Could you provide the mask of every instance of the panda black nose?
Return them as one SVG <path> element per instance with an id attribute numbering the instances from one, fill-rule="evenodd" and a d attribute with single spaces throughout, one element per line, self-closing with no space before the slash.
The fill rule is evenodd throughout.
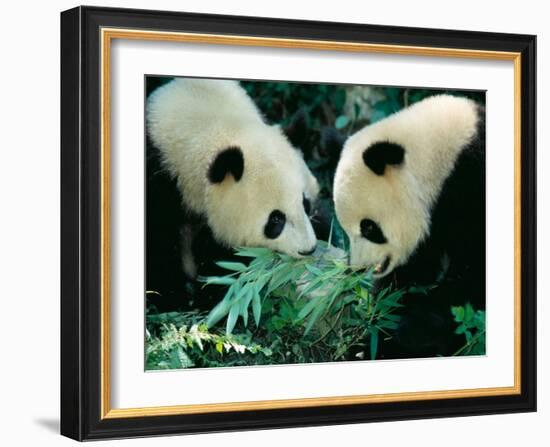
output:
<path id="1" fill-rule="evenodd" d="M 302 256 L 306 256 L 310 255 L 314 253 L 316 249 L 316 245 L 314 245 L 312 249 L 308 251 L 301 251 L 297 253 Z"/>

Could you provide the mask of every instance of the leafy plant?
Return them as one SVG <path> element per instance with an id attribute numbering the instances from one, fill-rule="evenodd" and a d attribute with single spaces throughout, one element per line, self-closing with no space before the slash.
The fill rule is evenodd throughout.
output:
<path id="1" fill-rule="evenodd" d="M 486 342 L 485 338 L 486 330 L 486 326 L 485 311 L 479 310 L 475 311 L 469 302 L 464 306 L 451 307 L 451 311 L 454 317 L 454 321 L 459 324 L 455 331 L 456 334 L 464 334 L 466 341 L 465 345 L 453 354 L 456 355 L 484 355 L 486 351 Z"/>
<path id="2" fill-rule="evenodd" d="M 363 348 L 368 345 L 371 359 L 376 358 L 379 336 L 391 337 L 390 331 L 397 328 L 399 317 L 392 314 L 400 305 L 403 290 L 393 290 L 389 287 L 377 292 L 373 292 L 372 272 L 362 273 L 351 270 L 343 258 L 344 252 L 322 242 L 320 252 L 316 257 L 297 259 L 262 248 L 242 248 L 237 250 L 237 256 L 252 258 L 248 264 L 237 262 L 219 262 L 218 265 L 230 271 L 226 276 L 203 278 L 206 284 L 222 284 L 229 287 L 223 299 L 209 314 L 205 325 L 210 328 L 225 318 L 226 333 L 230 335 L 240 321 L 243 329 L 249 328 L 249 313 L 253 315 L 256 331 L 272 333 L 283 330 L 295 332 L 298 338 L 311 337 L 314 343 L 325 342 L 335 349 L 328 357 L 339 359 L 352 346 Z M 269 318 L 264 324 L 260 324 L 262 316 Z"/>
<path id="3" fill-rule="evenodd" d="M 251 262 L 222 262 L 218 264 L 229 272 L 224 276 L 204 278 L 206 284 L 221 284 L 228 288 L 221 302 L 209 313 L 197 311 L 159 313 L 152 310 L 147 315 L 147 338 L 146 361 L 147 369 L 172 369 L 196 367 L 236 366 L 324 362 L 360 359 L 377 359 L 380 342 L 391 338 L 401 319 L 395 312 L 400 308 L 404 293 L 427 293 L 431 287 L 412 287 L 407 290 L 373 289 L 372 274 L 355 272 L 349 269 L 342 258 L 344 252 L 322 242 L 318 255 L 298 260 L 265 249 L 245 248 L 236 251 L 244 258 L 249 258 Z M 464 334 L 467 343 L 454 355 L 481 355 L 485 353 L 485 311 L 474 310 L 470 304 L 450 309 L 457 323 L 456 334 Z"/>
<path id="4" fill-rule="evenodd" d="M 176 369 L 196 367 L 251 365 L 258 363 L 264 363 L 266 358 L 272 354 L 270 349 L 265 348 L 251 340 L 251 334 L 233 335 L 209 331 L 204 322 L 204 314 L 192 312 L 172 312 L 151 315 L 147 315 L 146 348 L 146 369 Z"/>

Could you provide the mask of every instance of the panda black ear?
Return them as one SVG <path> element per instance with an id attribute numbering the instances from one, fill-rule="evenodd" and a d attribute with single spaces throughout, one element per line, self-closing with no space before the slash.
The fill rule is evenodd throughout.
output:
<path id="1" fill-rule="evenodd" d="M 374 173 L 380 176 L 384 174 L 386 165 L 398 165 L 403 162 L 405 150 L 401 145 L 388 142 L 378 142 L 367 148 L 363 153 L 363 160 L 366 166 L 370 168 Z"/>
<path id="2" fill-rule="evenodd" d="M 244 168 L 244 158 L 241 149 L 238 147 L 229 147 L 219 152 L 210 166 L 208 172 L 208 178 L 211 183 L 220 183 L 225 179 L 228 174 L 231 174 L 236 181 L 240 180 L 243 174 Z"/>
<path id="3" fill-rule="evenodd" d="M 307 139 L 308 131 L 308 117 L 307 108 L 303 107 L 296 111 L 290 120 L 289 124 L 283 128 L 283 131 L 289 140 L 292 145 L 297 148 L 303 148 L 304 145 Z"/>
<path id="4" fill-rule="evenodd" d="M 328 156 L 331 160 L 338 161 L 346 139 L 339 131 L 332 127 L 326 127 L 322 129 L 321 136 L 321 144 L 320 142 L 321 149 L 324 155 Z"/>

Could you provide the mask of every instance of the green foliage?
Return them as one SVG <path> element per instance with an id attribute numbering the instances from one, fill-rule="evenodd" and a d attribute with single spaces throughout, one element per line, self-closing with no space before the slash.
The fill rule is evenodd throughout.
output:
<path id="1" fill-rule="evenodd" d="M 272 355 L 271 350 L 251 341 L 251 333 L 231 335 L 209 331 L 203 321 L 205 316 L 197 312 L 172 312 L 166 313 L 147 315 L 146 350 L 146 369 L 178 369 L 196 367 L 241 366 L 265 363 L 267 358 Z"/>
<path id="2" fill-rule="evenodd" d="M 349 269 L 342 258 L 343 252 L 321 241 L 321 250 L 314 256 L 298 260 L 263 248 L 239 248 L 237 254 L 250 262 L 229 262 L 219 261 L 218 265 L 228 271 L 227 275 L 204 278 L 206 288 L 210 284 L 225 285 L 227 291 L 222 301 L 208 313 L 196 311 L 159 313 L 152 311 L 147 315 L 146 369 L 174 369 L 196 367 L 236 366 L 325 362 L 377 358 L 380 341 L 390 339 L 401 318 L 394 313 L 402 306 L 401 302 L 404 292 L 426 294 L 433 287 L 411 287 L 407 291 L 389 288 L 373 291 L 372 273 L 358 273 Z M 454 355 L 485 355 L 485 311 L 476 310 L 468 303 L 464 306 L 451 307 L 451 311 L 457 324 L 455 334 L 464 334 L 465 344 Z"/>
<path id="3" fill-rule="evenodd" d="M 243 248 L 236 251 L 239 256 L 251 258 L 249 263 L 222 262 L 218 264 L 229 272 L 224 276 L 204 278 L 205 284 L 222 284 L 227 286 L 226 296 L 208 315 L 196 312 L 151 313 L 147 315 L 147 340 L 146 361 L 147 369 L 172 369 L 177 368 L 341 361 L 376 357 L 380 338 L 391 338 L 392 331 L 397 328 L 399 317 L 392 314 L 399 306 L 404 291 L 387 289 L 372 292 L 372 275 L 351 271 L 342 258 L 342 252 L 322 242 L 321 254 L 298 260 L 262 248 Z"/>
<path id="4" fill-rule="evenodd" d="M 241 84 L 256 103 L 262 112 L 270 122 L 276 122 L 283 126 L 287 125 L 296 111 L 304 107 L 308 113 L 310 130 L 319 130 L 325 125 L 333 126 L 336 118 L 342 114 L 346 99 L 345 86 L 325 84 L 310 84 L 287 82 L 266 82 L 242 81 Z"/>
<path id="5" fill-rule="evenodd" d="M 338 129 L 342 129 L 346 127 L 349 123 L 350 121 L 348 117 L 344 115 L 340 115 L 335 121 L 335 127 Z"/>
<path id="6" fill-rule="evenodd" d="M 486 349 L 486 343 L 485 336 L 486 330 L 485 323 L 486 325 L 485 311 L 479 310 L 475 311 L 469 302 L 464 306 L 453 306 L 451 309 L 455 322 L 459 323 L 455 331 L 456 334 L 464 334 L 466 341 L 465 345 L 460 348 L 454 355 L 485 355 Z"/>
<path id="7" fill-rule="evenodd" d="M 241 331 L 249 329 L 249 313 L 253 317 L 256 335 L 266 338 L 272 350 L 278 345 L 287 346 L 282 339 L 294 333 L 293 353 L 297 361 L 330 361 L 344 358 L 351 346 L 362 348 L 370 345 L 370 358 L 376 358 L 379 334 L 390 337 L 390 331 L 396 329 L 399 318 L 391 313 L 399 307 L 403 291 L 387 288 L 373 294 L 372 274 L 357 273 L 349 268 L 342 256 L 343 252 L 321 241 L 317 257 L 297 259 L 262 248 L 242 248 L 237 250 L 237 255 L 252 258 L 248 264 L 221 262 L 217 264 L 230 271 L 226 276 L 205 278 L 206 284 L 224 284 L 229 286 L 224 298 L 208 315 L 205 323 L 210 329 L 225 318 L 226 333 L 231 334 L 238 324 Z M 324 353 L 321 357 L 313 351 Z M 318 345 L 323 340 L 323 346 Z"/>

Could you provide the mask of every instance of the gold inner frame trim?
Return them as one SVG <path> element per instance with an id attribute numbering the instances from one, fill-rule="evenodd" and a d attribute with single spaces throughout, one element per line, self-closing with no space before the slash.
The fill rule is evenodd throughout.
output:
<path id="1" fill-rule="evenodd" d="M 132 29 L 101 28 L 101 184 L 101 349 L 101 419 L 194 414 L 217 412 L 244 411 L 358 404 L 510 395 L 521 394 L 521 187 L 521 53 L 447 48 L 296 39 L 152 31 Z M 332 396 L 311 398 L 272 400 L 132 408 L 111 408 L 110 327 L 110 133 L 110 97 L 111 43 L 113 39 L 118 39 L 263 47 L 391 54 L 396 55 L 422 56 L 513 61 L 514 66 L 514 277 L 514 386 L 505 387 L 483 388 L 343 396 Z"/>

